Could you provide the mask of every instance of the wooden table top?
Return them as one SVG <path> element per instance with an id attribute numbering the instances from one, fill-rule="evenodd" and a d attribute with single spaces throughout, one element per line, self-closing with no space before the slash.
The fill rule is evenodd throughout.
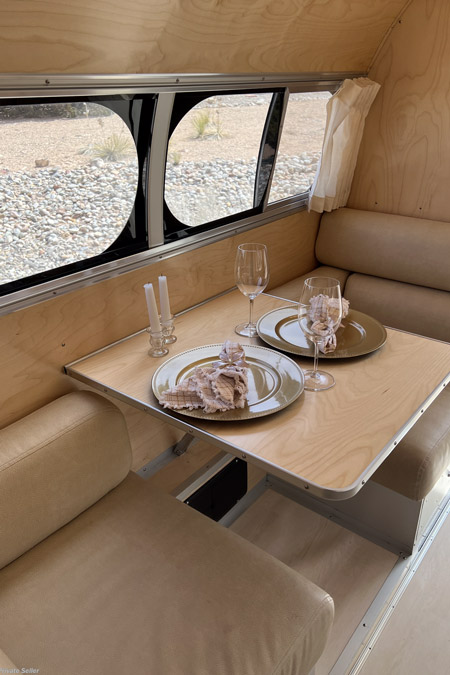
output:
<path id="1" fill-rule="evenodd" d="M 248 318 L 248 300 L 236 290 L 176 317 L 176 333 L 178 340 L 170 348 L 168 357 L 156 358 L 148 357 L 149 335 L 144 331 L 67 366 L 66 371 L 69 375 L 164 420 L 233 454 L 255 464 L 293 484 L 329 499 L 345 499 L 356 493 L 450 380 L 450 344 L 387 328 L 388 337 L 384 346 L 368 355 L 355 358 L 326 360 L 326 369 L 334 375 L 337 384 L 330 390 L 319 392 L 304 391 L 299 398 L 286 408 L 269 416 L 238 422 L 205 421 L 164 410 L 158 403 L 151 390 L 152 375 L 164 360 L 186 350 L 208 344 L 223 343 L 226 339 L 269 347 L 258 338 L 241 338 L 234 333 L 234 326 Z M 265 294 L 255 300 L 255 317 L 293 303 Z M 302 367 L 310 367 L 313 360 L 289 354 Z"/>

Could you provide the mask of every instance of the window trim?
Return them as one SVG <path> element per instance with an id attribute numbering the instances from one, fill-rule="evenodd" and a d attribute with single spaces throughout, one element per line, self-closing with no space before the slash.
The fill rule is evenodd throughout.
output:
<path id="1" fill-rule="evenodd" d="M 254 195 L 254 202 L 257 201 L 257 193 L 259 188 L 262 169 L 264 161 L 264 152 L 267 144 L 274 111 L 278 102 L 279 97 L 281 94 L 281 106 L 279 123 L 277 127 L 276 136 L 276 145 L 272 146 L 273 152 L 270 164 L 270 171 L 261 200 L 261 208 L 263 213 L 267 207 L 276 164 L 279 146 L 282 135 L 285 116 L 289 99 L 289 91 L 286 87 L 282 92 L 277 92 L 273 95 L 263 134 L 262 142 L 260 148 L 260 152 L 257 161 Z M 295 196 L 299 198 L 300 194 Z"/>
<path id="2" fill-rule="evenodd" d="M 219 91 L 225 93 L 229 90 L 286 88 L 293 93 L 330 90 L 336 91 L 344 79 L 366 76 L 365 72 L 353 72 L 249 75 L 206 74 L 192 75 L 181 74 L 161 75 L 0 75 L 0 99 L 61 98 L 65 97 L 106 96 L 118 94 L 159 94 L 152 122 L 152 142 L 147 177 L 149 239 L 151 248 L 131 255 L 8 294 L 0 297 L 0 316 L 49 299 L 88 285 L 114 277 L 182 253 L 260 226 L 305 208 L 307 200 L 306 194 L 265 205 L 262 213 L 243 218 L 202 233 L 195 233 L 179 241 L 163 244 L 160 237 L 163 225 L 160 210 L 158 216 L 158 202 L 164 198 L 160 175 L 165 173 L 165 158 L 169 135 L 170 120 L 166 116 L 175 93 L 200 91 Z"/>

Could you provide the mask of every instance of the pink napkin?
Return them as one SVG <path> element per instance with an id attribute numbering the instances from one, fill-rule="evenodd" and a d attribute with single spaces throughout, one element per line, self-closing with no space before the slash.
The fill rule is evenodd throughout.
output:
<path id="1" fill-rule="evenodd" d="M 314 321 L 312 328 L 316 335 L 324 335 L 323 339 L 319 344 L 320 351 L 325 354 L 332 352 L 336 349 L 337 343 L 336 334 L 327 335 L 329 328 L 329 323 L 334 323 L 337 317 L 332 314 L 338 315 L 338 304 L 337 300 L 322 294 L 320 294 L 311 298 L 310 305 L 309 316 Z M 348 315 L 349 307 L 349 301 L 342 297 L 342 319 Z"/>
<path id="2" fill-rule="evenodd" d="M 247 399 L 248 387 L 247 369 L 248 365 L 245 360 L 245 354 L 242 345 L 226 340 L 219 355 L 219 360 L 213 363 L 211 367 L 196 368 L 191 376 L 178 384 L 162 393 L 159 401 L 164 407 L 175 410 L 186 409 L 202 409 L 207 413 L 221 412 L 244 407 Z"/>

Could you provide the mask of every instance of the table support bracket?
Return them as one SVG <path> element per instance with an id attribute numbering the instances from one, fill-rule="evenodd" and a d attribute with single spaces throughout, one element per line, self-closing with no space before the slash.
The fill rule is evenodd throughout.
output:
<path id="1" fill-rule="evenodd" d="M 136 472 L 139 475 L 143 478 L 147 479 L 162 469 L 173 461 L 177 457 L 183 455 L 188 449 L 192 443 L 192 442 L 196 440 L 192 434 L 186 433 L 178 442 L 168 448 L 163 452 L 149 462 Z"/>
<path id="2" fill-rule="evenodd" d="M 172 451 L 175 455 L 180 456 L 186 452 L 188 448 L 195 439 L 193 435 L 189 433 L 185 433 L 183 437 L 176 443 L 168 449 Z"/>

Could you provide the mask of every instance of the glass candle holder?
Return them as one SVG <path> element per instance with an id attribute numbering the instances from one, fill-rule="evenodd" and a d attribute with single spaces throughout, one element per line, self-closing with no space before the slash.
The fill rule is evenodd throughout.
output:
<path id="1" fill-rule="evenodd" d="M 168 348 L 164 347 L 165 339 L 162 331 L 153 332 L 150 328 L 145 330 L 149 333 L 151 347 L 148 352 L 149 355 L 153 357 L 160 357 L 168 354 Z"/>
<path id="2" fill-rule="evenodd" d="M 163 321 L 161 318 L 162 333 L 164 337 L 164 344 L 170 344 L 174 343 L 178 338 L 174 335 L 173 335 L 175 327 L 174 324 L 174 318 L 172 314 L 170 319 Z"/>

